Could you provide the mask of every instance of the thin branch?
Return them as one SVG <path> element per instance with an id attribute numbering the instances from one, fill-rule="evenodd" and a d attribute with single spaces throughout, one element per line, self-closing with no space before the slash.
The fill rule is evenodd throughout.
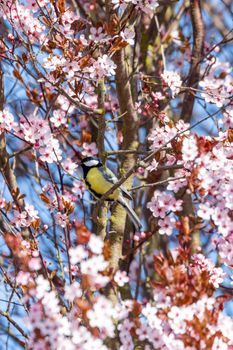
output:
<path id="1" fill-rule="evenodd" d="M 12 319 L 10 315 L 8 315 L 10 314 L 1 310 L 0 311 L 0 315 L 4 317 L 19 331 L 25 338 L 29 339 L 29 337 L 26 332 L 22 329 L 14 319 Z"/>
<path id="2" fill-rule="evenodd" d="M 204 31 L 204 25 L 202 17 L 200 0 L 191 0 L 191 18 L 193 30 L 194 43 L 192 53 L 192 59 L 188 77 L 187 86 L 191 87 L 196 88 L 200 79 L 200 65 L 199 63 L 202 57 L 204 41 L 205 34 Z M 184 97 L 182 108 L 181 117 L 185 122 L 190 121 L 192 114 L 194 104 L 195 100 L 195 95 L 187 91 Z"/>
<path id="3" fill-rule="evenodd" d="M 166 183 L 169 182 L 178 180 L 183 179 L 186 177 L 183 176 L 179 177 L 167 178 L 167 179 L 152 183 L 149 183 L 138 186 L 132 188 L 131 191 L 134 191 L 140 189 L 149 187 L 153 187 L 161 185 Z"/>

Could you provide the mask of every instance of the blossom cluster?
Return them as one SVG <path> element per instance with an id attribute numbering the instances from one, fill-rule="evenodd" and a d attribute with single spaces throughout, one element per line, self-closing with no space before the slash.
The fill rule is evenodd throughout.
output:
<path id="1" fill-rule="evenodd" d="M 232 326 L 232 319 L 221 313 L 221 301 L 217 302 L 211 293 L 205 296 L 205 289 L 214 291 L 220 281 L 220 276 L 213 282 L 213 277 L 217 270 L 213 267 L 212 263 L 199 254 L 193 256 L 194 265 L 191 269 L 187 264 L 185 252 L 173 252 L 174 258 L 169 267 L 170 271 L 163 268 L 167 263 L 165 259 L 157 255 L 151 256 L 155 270 L 162 282 L 154 286 L 152 299 L 142 303 L 128 299 L 123 300 L 119 297 L 118 302 L 114 304 L 102 294 L 102 288 L 110 283 L 113 278 L 107 261 L 103 255 L 104 244 L 99 237 L 89 234 L 83 243 L 69 249 L 70 260 L 76 267 L 72 267 L 73 275 L 73 282 L 65 285 L 62 298 L 58 295 L 60 287 L 54 282 L 54 287 L 41 275 L 34 279 L 28 272 L 20 272 L 17 277 L 17 283 L 22 286 L 27 285 L 25 297 L 33 296 L 34 301 L 30 308 L 26 323 L 30 330 L 29 349 L 36 349 L 47 348 L 52 349 L 62 349 L 67 346 L 71 349 L 79 348 L 85 350 L 93 349 L 93 343 L 97 349 L 109 350 L 106 340 L 114 337 L 116 329 L 119 333 L 120 349 L 133 349 L 138 345 L 144 346 L 148 349 L 185 350 L 196 349 L 201 346 L 201 350 L 210 345 L 215 349 L 220 343 L 225 350 L 233 345 L 233 339 L 230 330 Z M 177 288 L 182 288 L 185 278 L 190 284 L 178 293 Z M 202 328 L 202 338 L 198 338 L 199 324 Z M 130 275 L 121 286 L 132 282 Z M 196 294 L 199 287 L 201 296 Z M 207 280 L 205 270 L 209 272 Z M 120 270 L 115 275 L 121 275 Z M 65 308 L 66 312 L 61 311 Z"/>
<path id="2" fill-rule="evenodd" d="M 158 218 L 159 232 L 159 233 L 163 235 L 164 234 L 171 235 L 173 231 L 173 230 L 176 226 L 176 220 L 173 213 L 174 213 L 178 212 L 182 210 L 182 200 L 176 200 L 174 196 L 172 194 L 156 190 L 152 198 L 151 202 L 147 202 L 147 206 L 151 211 L 152 213 L 155 218 Z"/>
<path id="3" fill-rule="evenodd" d="M 218 107 L 222 107 L 223 105 L 227 105 L 230 101 L 230 97 L 232 96 L 233 88 L 233 80 L 231 74 L 232 70 L 230 66 L 227 62 L 222 62 L 214 57 L 212 57 L 211 68 L 208 73 L 209 74 L 203 78 L 199 83 L 202 89 L 201 95 L 207 103 L 213 103 Z"/>
<path id="4" fill-rule="evenodd" d="M 136 9 L 146 13 L 149 14 L 153 14 L 153 13 L 159 5 L 158 1 L 156 0 L 112 0 L 113 5 L 114 3 L 114 8 L 118 8 L 122 11 L 124 11 L 126 9 L 127 5 L 131 4 L 135 5 Z"/>

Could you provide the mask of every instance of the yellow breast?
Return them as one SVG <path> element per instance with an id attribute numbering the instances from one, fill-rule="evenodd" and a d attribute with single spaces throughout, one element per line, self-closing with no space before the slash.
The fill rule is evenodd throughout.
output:
<path id="1" fill-rule="evenodd" d="M 94 168 L 90 169 L 86 177 L 86 182 L 89 187 L 90 190 L 94 192 L 93 194 L 95 195 L 96 194 L 100 195 L 100 196 L 107 192 L 113 185 L 113 184 L 109 182 L 104 178 L 102 174 L 98 169 L 99 168 Z M 118 189 L 116 189 L 108 198 L 112 200 L 117 200 L 120 194 L 120 190 Z"/>

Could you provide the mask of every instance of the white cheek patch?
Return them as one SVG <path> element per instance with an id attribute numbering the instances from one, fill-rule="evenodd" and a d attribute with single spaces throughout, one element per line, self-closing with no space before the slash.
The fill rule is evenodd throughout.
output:
<path id="1" fill-rule="evenodd" d="M 97 160 L 93 160 L 95 159 L 87 161 L 83 164 L 88 167 L 93 167 L 99 164 L 99 161 Z"/>

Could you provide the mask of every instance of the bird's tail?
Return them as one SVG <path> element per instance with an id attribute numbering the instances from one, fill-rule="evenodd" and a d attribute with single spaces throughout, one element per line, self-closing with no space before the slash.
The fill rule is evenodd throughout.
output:
<path id="1" fill-rule="evenodd" d="M 126 211 L 135 227 L 136 230 L 139 231 L 141 230 L 142 226 L 140 220 L 137 215 L 135 211 L 133 209 L 127 202 L 123 197 L 121 197 L 117 199 L 118 203 L 122 205 Z"/>

